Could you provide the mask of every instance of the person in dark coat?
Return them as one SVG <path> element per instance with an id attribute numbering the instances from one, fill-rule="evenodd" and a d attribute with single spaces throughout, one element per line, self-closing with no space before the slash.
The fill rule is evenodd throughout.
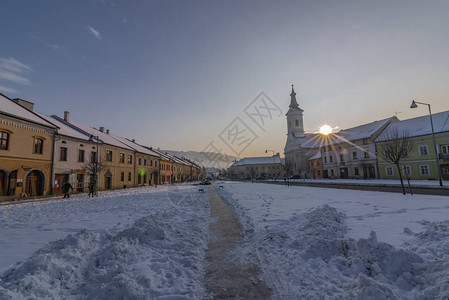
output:
<path id="1" fill-rule="evenodd" d="M 70 183 L 66 182 L 62 187 L 64 194 L 64 198 L 70 198 L 69 191 L 70 188 L 73 192 L 73 188 Z"/>
<path id="2" fill-rule="evenodd" d="M 95 186 L 93 181 L 90 181 L 88 187 L 89 191 L 88 195 L 89 197 L 92 196 L 93 198 L 95 190 Z"/>

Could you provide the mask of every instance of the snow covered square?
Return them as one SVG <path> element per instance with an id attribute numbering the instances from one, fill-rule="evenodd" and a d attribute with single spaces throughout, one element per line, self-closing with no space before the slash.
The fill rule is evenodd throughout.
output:
<path id="1" fill-rule="evenodd" d="M 449 239 L 449 198 L 443 196 L 407 195 L 377 192 L 233 182 L 219 182 L 213 187 L 230 207 L 242 229 L 243 240 L 235 246 L 232 259 L 243 265 L 251 263 L 260 267 L 259 276 L 271 291 L 271 299 L 444 299 L 449 297 L 448 251 Z M 209 232 L 209 226 L 214 220 L 210 215 L 208 189 L 199 194 L 197 185 L 178 185 L 140 188 L 100 193 L 98 198 L 89 198 L 85 195 L 78 195 L 68 199 L 52 199 L 2 206 L 0 240 L 4 255 L 0 256 L 0 299 L 212 299 L 213 295 L 205 289 L 207 263 L 204 256 L 209 241 L 215 239 Z"/>

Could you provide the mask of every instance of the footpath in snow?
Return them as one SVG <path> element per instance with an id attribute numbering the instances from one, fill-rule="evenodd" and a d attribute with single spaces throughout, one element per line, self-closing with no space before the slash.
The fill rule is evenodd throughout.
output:
<path id="1" fill-rule="evenodd" d="M 262 277 L 272 291 L 272 299 L 449 299 L 449 198 L 439 196 L 405 196 L 398 194 L 326 189 L 303 187 L 290 187 L 245 183 L 225 183 L 221 194 L 233 210 L 244 230 L 244 242 L 240 250 L 242 263 L 250 261 L 259 266 L 262 271 Z"/>
<path id="2" fill-rule="evenodd" d="M 212 220 L 210 227 L 212 237 L 206 252 L 207 267 L 206 280 L 206 287 L 210 295 L 215 299 L 270 299 L 270 292 L 264 282 L 260 281 L 258 268 L 254 264 L 250 263 L 244 265 L 239 263 L 235 256 L 234 250 L 239 247 L 242 240 L 241 230 L 230 209 L 223 201 L 212 186 L 209 189 L 209 197 Z"/>

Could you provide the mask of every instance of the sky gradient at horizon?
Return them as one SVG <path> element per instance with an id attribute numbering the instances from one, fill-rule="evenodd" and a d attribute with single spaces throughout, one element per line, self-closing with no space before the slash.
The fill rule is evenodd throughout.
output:
<path id="1" fill-rule="evenodd" d="M 323 123 L 347 128 L 397 115 L 401 119 L 425 115 L 427 108 L 409 109 L 411 99 L 432 104 L 432 112 L 448 111 L 449 47 L 449 1 L 205 1 L 7 1 L 2 1 L 0 12 L 0 31 L 2 38 L 0 53 L 0 91 L 11 98 L 19 97 L 35 103 L 35 111 L 62 116 L 65 110 L 70 111 L 72 120 L 94 127 L 104 126 L 116 135 L 135 139 L 140 143 L 164 149 L 202 151 L 211 141 L 223 152 L 235 155 L 219 138 L 220 133 L 237 117 L 244 121 L 258 137 L 240 156 L 263 156 L 266 149 L 283 152 L 286 136 L 286 113 L 290 100 L 291 83 L 295 85 L 299 105 L 304 111 L 304 123 L 306 132 L 315 132 Z M 262 91 L 283 111 L 270 119 L 263 130 L 255 125 L 243 111 Z"/>

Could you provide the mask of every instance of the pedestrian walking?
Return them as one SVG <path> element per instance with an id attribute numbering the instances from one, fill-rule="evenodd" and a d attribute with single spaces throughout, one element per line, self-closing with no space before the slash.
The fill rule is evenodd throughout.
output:
<path id="1" fill-rule="evenodd" d="M 89 197 L 92 196 L 93 198 L 95 190 L 95 186 L 93 181 L 90 181 L 88 187 L 89 191 L 88 195 Z"/>
<path id="2" fill-rule="evenodd" d="M 73 188 L 70 183 L 66 182 L 62 187 L 64 193 L 64 197 L 62 198 L 70 198 L 69 192 L 70 188 L 73 192 Z"/>

